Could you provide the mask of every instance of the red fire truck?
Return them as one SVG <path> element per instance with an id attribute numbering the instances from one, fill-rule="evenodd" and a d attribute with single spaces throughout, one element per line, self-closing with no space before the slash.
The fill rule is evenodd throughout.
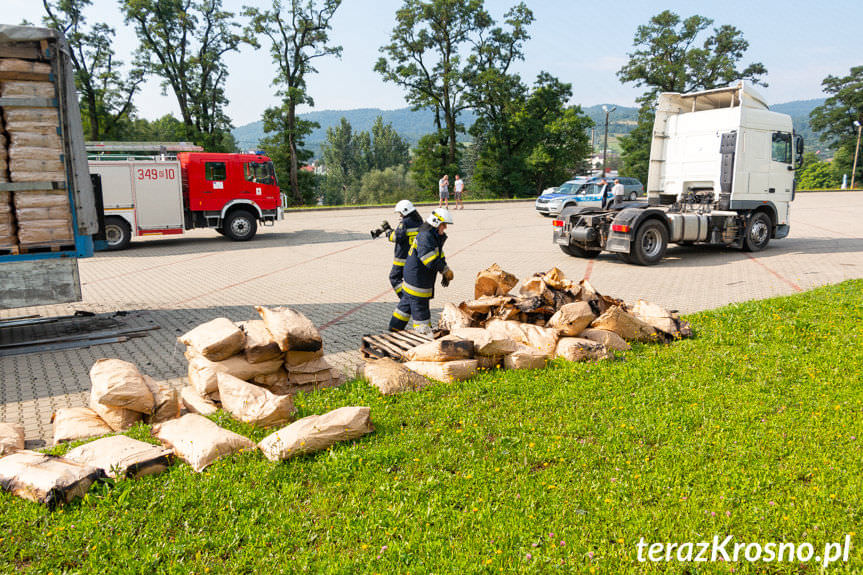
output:
<path id="1" fill-rule="evenodd" d="M 109 143 L 88 144 L 90 173 L 100 175 L 105 218 L 105 248 L 111 250 L 125 249 L 135 236 L 174 235 L 195 228 L 212 228 L 234 241 L 249 241 L 256 235 L 258 223 L 269 225 L 283 218 L 281 196 L 272 163 L 267 156 L 256 154 L 232 154 L 179 151 L 198 148 L 187 145 L 159 146 L 159 154 L 152 156 L 117 154 Z M 158 145 L 117 143 L 126 152 L 138 153 L 151 150 Z"/>

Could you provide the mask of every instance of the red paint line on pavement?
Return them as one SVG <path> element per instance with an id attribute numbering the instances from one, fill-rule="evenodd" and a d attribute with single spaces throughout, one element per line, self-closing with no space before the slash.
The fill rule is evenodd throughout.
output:
<path id="1" fill-rule="evenodd" d="M 113 276 L 105 277 L 82 283 L 82 285 L 89 285 L 101 282 L 128 276 L 164 267 L 183 263 L 212 256 L 222 252 L 213 252 L 175 261 L 152 266 L 146 268 L 138 269 Z"/>
<path id="2" fill-rule="evenodd" d="M 322 331 L 346 318 L 368 305 L 383 297 L 392 290 L 387 290 L 360 304 L 329 321 L 318 329 Z M 452 253 L 452 255 L 456 255 L 469 248 L 485 240 L 500 231 L 500 228 L 498 228 L 488 234 L 477 240 Z"/>
<path id="3" fill-rule="evenodd" d="M 592 259 L 588 261 L 583 280 L 587 281 L 589 280 L 592 272 L 593 271 L 594 261 L 593 259 Z"/>
<path id="4" fill-rule="evenodd" d="M 319 260 L 340 253 L 360 247 L 373 240 L 368 240 L 358 244 L 301 261 L 278 269 L 233 283 L 178 302 L 177 305 L 181 305 L 193 300 L 197 299 L 247 283 L 273 275 L 304 264 Z"/>
<path id="5" fill-rule="evenodd" d="M 389 289 L 347 311 L 319 327 L 319 330 L 322 331 L 355 313 L 367 305 L 383 297 L 393 290 Z"/>
<path id="6" fill-rule="evenodd" d="M 798 292 L 804 291 L 800 286 L 788 279 L 765 264 L 755 257 L 748 253 L 746 255 L 749 259 L 762 267 L 777 278 L 782 281 L 788 285 L 793 289 Z"/>

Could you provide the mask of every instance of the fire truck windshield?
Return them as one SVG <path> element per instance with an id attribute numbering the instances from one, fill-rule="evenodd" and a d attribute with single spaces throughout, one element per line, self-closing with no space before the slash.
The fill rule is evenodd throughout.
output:
<path id="1" fill-rule="evenodd" d="M 248 181 L 259 184 L 270 185 L 275 185 L 276 182 L 274 170 L 272 162 L 247 162 L 244 167 L 245 179 Z"/>

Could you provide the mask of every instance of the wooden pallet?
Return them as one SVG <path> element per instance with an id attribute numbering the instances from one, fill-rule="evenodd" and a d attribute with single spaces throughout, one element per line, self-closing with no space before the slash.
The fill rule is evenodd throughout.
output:
<path id="1" fill-rule="evenodd" d="M 20 253 L 25 254 L 68 251 L 75 251 L 75 245 L 66 241 L 60 242 L 50 242 L 34 244 L 20 244 L 19 249 Z"/>
<path id="2" fill-rule="evenodd" d="M 0 256 L 11 255 L 19 255 L 19 246 L 2 246 L 0 249 Z"/>
<path id="3" fill-rule="evenodd" d="M 403 354 L 408 350 L 433 340 L 431 336 L 422 335 L 415 332 L 407 331 L 400 331 L 398 332 L 387 332 L 375 335 L 365 335 L 362 340 L 361 352 L 364 358 L 373 358 L 380 359 L 386 357 L 399 361 L 404 359 Z"/>

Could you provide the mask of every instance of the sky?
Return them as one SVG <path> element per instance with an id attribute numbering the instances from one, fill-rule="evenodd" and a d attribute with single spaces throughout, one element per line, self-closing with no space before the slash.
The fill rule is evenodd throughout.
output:
<path id="1" fill-rule="evenodd" d="M 771 104 L 822 97 L 821 82 L 827 75 L 846 76 L 852 66 L 863 65 L 863 0 L 727 0 L 716 2 L 618 0 L 614 2 L 555 0 L 526 0 L 535 17 L 525 49 L 526 59 L 515 67 L 525 80 L 531 80 L 544 70 L 573 85 L 573 103 L 587 106 L 604 103 L 631 106 L 644 89 L 619 83 L 616 73 L 627 61 L 636 28 L 666 8 L 686 18 L 696 13 L 713 19 L 716 25 L 731 24 L 741 30 L 750 47 L 741 64 L 759 61 L 766 66 L 768 87 L 759 89 Z M 317 110 L 370 108 L 393 109 L 406 107 L 403 90 L 386 82 L 372 69 L 379 56 L 379 47 L 387 42 L 402 0 L 344 0 L 332 22 L 331 40 L 343 47 L 342 57 L 316 60 L 319 73 L 306 79 Z M 230 102 L 226 110 L 236 127 L 259 120 L 265 108 L 277 103 L 271 83 L 275 69 L 266 46 L 257 50 L 248 46 L 225 58 L 229 73 L 225 91 Z M 117 29 L 115 48 L 118 57 L 128 62 L 137 44 L 134 31 L 125 25 L 116 0 L 94 0 L 86 13 L 89 23 L 104 22 Z M 150 79 L 135 101 L 140 116 L 150 120 L 178 110 L 172 95 L 163 95 L 158 79 Z M 40 22 L 44 12 L 40 0 L 0 0 L 0 23 Z M 271 0 L 224 0 L 224 8 L 239 13 L 243 5 L 268 6 Z M 486 7 L 497 20 L 516 0 L 486 0 Z"/>

